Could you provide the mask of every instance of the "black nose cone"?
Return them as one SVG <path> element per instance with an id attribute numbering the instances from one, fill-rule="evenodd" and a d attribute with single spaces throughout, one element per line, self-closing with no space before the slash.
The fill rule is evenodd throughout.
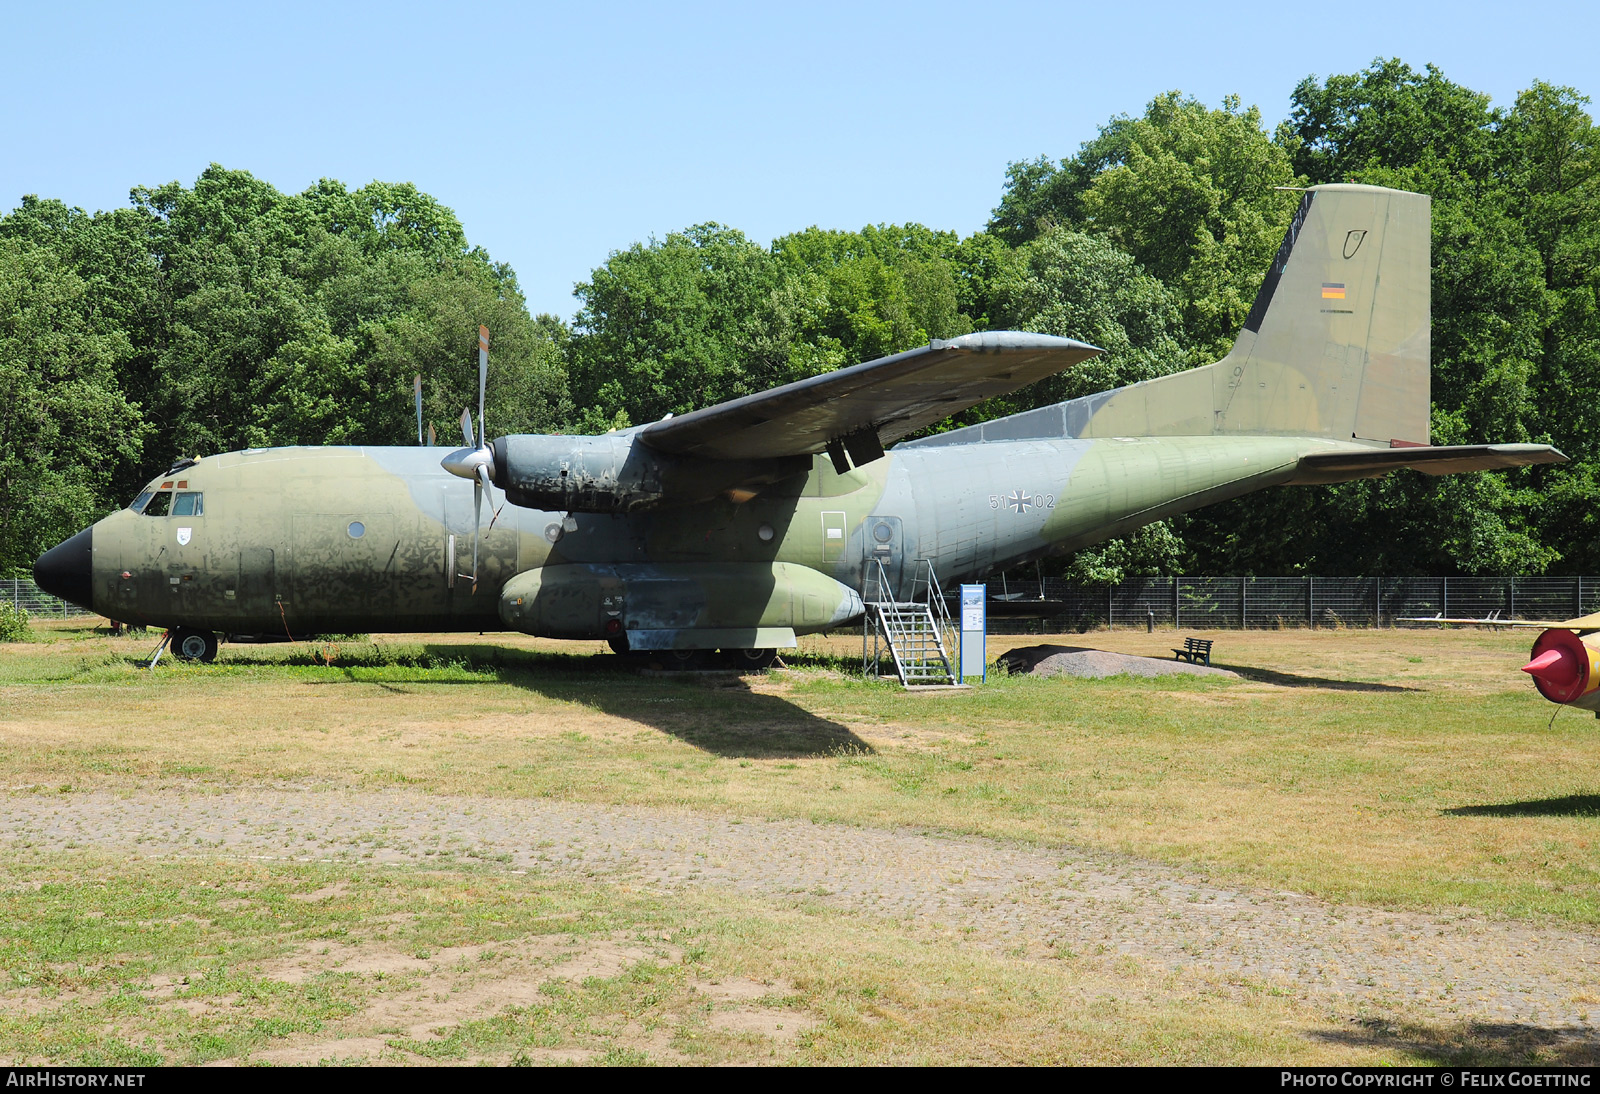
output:
<path id="1" fill-rule="evenodd" d="M 92 611 L 92 543 L 93 531 L 92 527 L 80 532 L 47 552 L 36 561 L 33 572 L 36 584 L 47 593 Z"/>

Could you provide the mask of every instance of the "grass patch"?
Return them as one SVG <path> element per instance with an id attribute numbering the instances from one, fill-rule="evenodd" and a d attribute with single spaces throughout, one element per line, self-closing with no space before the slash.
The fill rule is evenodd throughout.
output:
<path id="1" fill-rule="evenodd" d="M 1560 1046 L 1480 1029 L 1342 1022 L 1253 982 L 1156 971 L 1124 958 L 1073 957 L 1046 964 L 1013 960 L 806 904 L 757 906 L 738 898 L 660 897 L 624 889 L 482 873 L 241 864 L 120 862 L 85 854 L 14 859 L 5 869 L 0 911 L 0 1051 L 10 1062 L 119 1066 L 212 1062 L 589 1062 L 1025 1063 L 1522 1062 L 1559 1059 Z"/>
<path id="2" fill-rule="evenodd" d="M 999 676 L 973 691 L 915 695 L 855 677 L 860 640 L 812 640 L 765 676 L 644 677 L 624 670 L 596 644 L 561 644 L 514 636 L 382 636 L 334 643 L 226 646 L 217 664 L 143 666 L 155 636 L 113 638 L 83 627 L 36 624 L 37 641 L 0 647 L 0 787 L 69 800 L 78 791 L 405 787 L 440 794 L 664 806 L 728 814 L 906 826 L 1121 852 L 1337 901 L 1426 910 L 1457 908 L 1589 926 L 1600 918 L 1600 782 L 1591 777 L 1595 719 L 1543 703 L 1517 674 L 1526 635 L 1374 631 L 1216 633 L 1215 661 L 1244 678 L 1056 679 Z M 0 915 L 0 1053 L 15 1061 L 114 1064 L 232 1059 L 317 1060 L 976 1062 L 1568 1061 L 1571 1050 L 1534 1028 L 1420 1026 L 1394 1014 L 1350 1024 L 1249 984 L 1102 966 L 1087 955 L 1039 967 L 810 906 L 649 895 L 499 875 L 453 860 L 438 870 L 250 866 L 198 858 L 182 867 L 74 853 L 43 858 L 13 844 Z M 803 1033 L 768 1028 L 710 990 L 718 976 L 787 985 L 772 1009 L 803 1017 Z M 1160 656 L 1173 637 L 1114 631 L 1064 641 Z M 585 975 L 535 976 L 597 949 L 614 954 Z M 430 1011 L 432 995 L 481 999 L 486 1010 Z M 495 999 L 490 983 L 522 984 L 523 997 Z"/>
<path id="3" fill-rule="evenodd" d="M 1219 634 L 1216 659 L 1254 677 L 1235 682 L 1198 678 L 1080 680 L 1001 677 L 972 692 L 914 695 L 817 666 L 749 678 L 636 676 L 606 656 L 508 635 L 504 645 L 446 636 L 342 644 L 332 665 L 307 645 L 228 646 L 217 664 L 140 667 L 143 642 L 89 636 L 0 651 L 0 785 L 43 788 L 183 785 L 195 790 L 289 780 L 320 786 L 409 786 L 442 793 L 652 804 L 877 824 L 908 824 L 1033 841 L 1084 844 L 1233 874 L 1254 883 L 1351 901 L 1419 908 L 1465 905 L 1508 915 L 1600 922 L 1600 837 L 1592 804 L 1600 786 L 1586 777 L 1595 721 L 1542 702 L 1514 672 L 1523 637 L 1503 634 L 1344 631 Z M 1169 636 L 1116 632 L 1095 636 L 1100 646 L 1154 654 Z M 804 657 L 849 659 L 845 640 L 802 651 Z"/>

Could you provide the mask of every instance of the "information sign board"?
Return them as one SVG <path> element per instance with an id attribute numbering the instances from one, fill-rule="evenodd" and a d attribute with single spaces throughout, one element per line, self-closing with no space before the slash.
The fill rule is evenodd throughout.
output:
<path id="1" fill-rule="evenodd" d="M 964 679 L 973 675 L 986 680 L 986 607 L 987 587 L 982 584 L 965 584 L 960 586 L 960 633 L 959 676 Z"/>

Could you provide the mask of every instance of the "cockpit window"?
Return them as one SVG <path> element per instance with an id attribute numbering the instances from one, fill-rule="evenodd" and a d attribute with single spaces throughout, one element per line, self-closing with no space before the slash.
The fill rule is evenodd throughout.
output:
<path id="1" fill-rule="evenodd" d="M 153 491 L 143 491 L 130 503 L 129 508 L 136 513 L 142 512 L 145 506 L 150 500 L 153 495 Z"/>
<path id="2" fill-rule="evenodd" d="M 199 492 L 178 492 L 175 497 L 171 515 L 180 516 L 198 516 L 203 515 L 203 494 Z"/>
<path id="3" fill-rule="evenodd" d="M 157 492 L 143 510 L 143 515 L 155 517 L 165 517 L 169 515 L 171 504 L 172 494 L 171 490 L 162 490 Z"/>

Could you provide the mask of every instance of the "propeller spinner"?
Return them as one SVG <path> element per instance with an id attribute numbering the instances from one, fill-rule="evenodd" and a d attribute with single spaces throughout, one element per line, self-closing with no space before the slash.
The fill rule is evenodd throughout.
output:
<path id="1" fill-rule="evenodd" d="M 493 451 L 487 443 L 484 411 L 488 364 L 488 330 L 480 324 L 479 337 L 478 433 L 475 443 L 470 409 L 464 409 L 461 419 L 464 447 L 452 451 L 441 460 L 441 466 L 454 475 L 474 480 L 474 508 L 476 527 L 473 542 L 473 591 L 475 594 L 478 581 L 479 541 L 482 537 L 481 515 L 483 495 L 490 487 L 493 478 L 494 462 Z"/>

